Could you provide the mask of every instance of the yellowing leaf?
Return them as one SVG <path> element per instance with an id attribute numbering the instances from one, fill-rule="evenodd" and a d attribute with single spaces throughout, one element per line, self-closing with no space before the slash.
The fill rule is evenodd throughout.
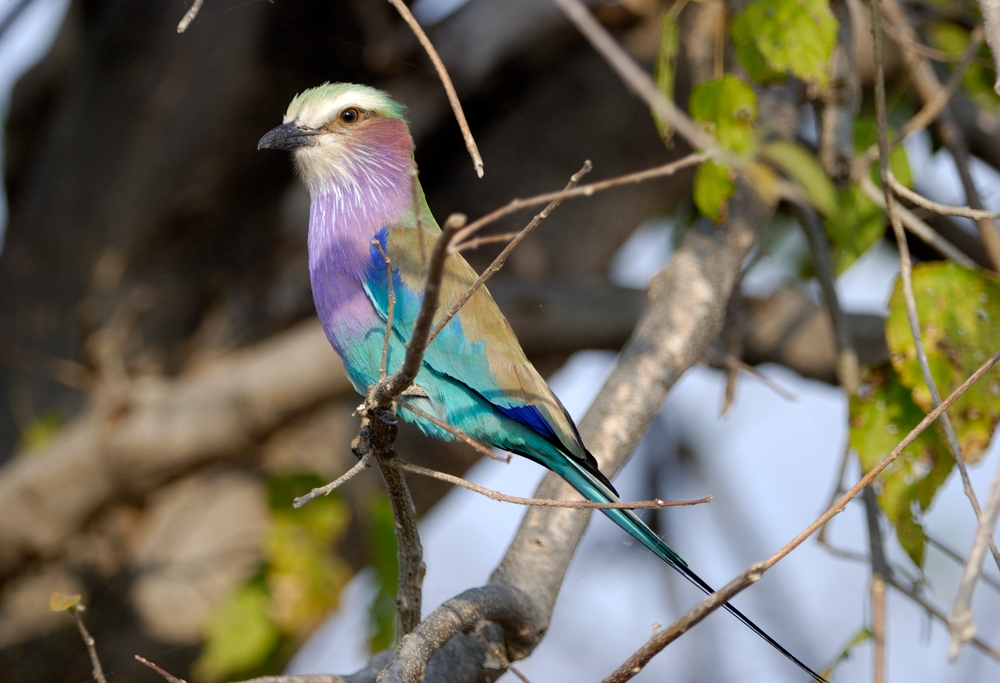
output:
<path id="1" fill-rule="evenodd" d="M 207 642 L 201 654 L 191 669 L 197 678 L 204 681 L 220 681 L 239 673 L 250 672 L 265 663 L 279 645 L 280 635 L 269 614 L 270 598 L 265 588 L 258 582 L 252 582 L 235 592 L 213 611 L 207 630 Z"/>
<path id="2" fill-rule="evenodd" d="M 761 83 L 772 81 L 790 73 L 804 80 L 825 87 L 828 83 L 828 69 L 833 47 L 836 42 L 838 25 L 827 0 L 758 0 L 749 4 L 735 16 L 729 27 L 738 58 L 751 77 Z"/>
<path id="3" fill-rule="evenodd" d="M 936 429 L 932 428 L 924 432 L 892 463 L 877 478 L 877 499 L 879 505 L 895 528 L 898 541 L 916 565 L 922 567 L 925 547 L 923 530 L 915 510 L 925 511 L 955 463 Z M 900 440 L 925 417 L 925 412 L 913 401 L 908 388 L 904 386 L 890 364 L 884 363 L 863 372 L 861 391 L 849 401 L 850 446 L 857 454 L 863 471 L 868 472 L 896 447 Z"/>
<path id="4" fill-rule="evenodd" d="M 265 574 L 270 596 L 270 615 L 277 627 L 282 633 L 302 638 L 314 629 L 328 612 L 336 607 L 341 592 L 352 574 L 348 565 L 331 551 L 333 544 L 344 535 L 350 520 L 350 507 L 338 494 L 315 499 L 298 510 L 291 506 L 291 500 L 323 483 L 313 474 L 274 476 L 269 482 L 269 493 L 272 509 L 272 520 L 264 544 Z"/>
<path id="5" fill-rule="evenodd" d="M 916 265 L 913 271 L 913 285 L 923 339 L 932 375 L 943 398 L 951 393 L 990 356 L 1000 349 L 1000 282 L 991 275 L 946 262 L 930 262 Z M 948 412 L 959 439 L 965 461 L 977 462 L 989 444 L 1000 415 L 1000 370 L 994 368 L 955 402 Z M 914 401 L 926 412 L 932 408 L 930 392 L 924 383 L 908 321 L 901 283 L 897 283 L 889 302 L 889 315 L 886 321 L 886 338 L 892 362 L 904 385 L 911 390 Z"/>
<path id="6" fill-rule="evenodd" d="M 49 603 L 51 611 L 72 611 L 80 603 L 81 595 L 77 594 L 68 596 L 54 591 L 50 596 Z M 82 605 L 78 608 L 82 610 Z"/>
<path id="7" fill-rule="evenodd" d="M 833 215 L 837 212 L 838 206 L 836 189 L 814 155 L 798 144 L 790 141 L 779 140 L 766 144 L 762 150 L 762 155 L 801 186 L 812 206 L 825 216 Z"/>
<path id="8" fill-rule="evenodd" d="M 696 171 L 693 184 L 693 199 L 696 206 L 703 215 L 717 223 L 724 221 L 728 214 L 728 199 L 733 195 L 735 188 L 729 169 L 713 162 L 708 161 L 701 164 Z"/>

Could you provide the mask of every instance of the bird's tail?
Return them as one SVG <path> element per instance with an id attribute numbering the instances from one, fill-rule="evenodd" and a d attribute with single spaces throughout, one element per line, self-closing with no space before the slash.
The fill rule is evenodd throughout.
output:
<path id="1" fill-rule="evenodd" d="M 601 511 L 623 529 L 706 594 L 715 593 L 714 589 L 689 568 L 687 563 L 630 510 L 620 509 L 602 509 Z M 565 456 L 556 472 L 588 499 L 595 502 L 619 502 L 618 497 L 601 482 L 583 467 L 571 458 Z M 825 679 L 793 655 L 741 612 L 727 602 L 723 607 L 741 622 L 819 683 L 828 683 Z"/>

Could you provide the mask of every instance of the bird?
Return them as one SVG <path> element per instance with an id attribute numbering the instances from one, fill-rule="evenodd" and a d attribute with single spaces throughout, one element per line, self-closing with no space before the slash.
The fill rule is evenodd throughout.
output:
<path id="1" fill-rule="evenodd" d="M 310 193 L 310 212 L 307 242 L 310 280 L 317 313 L 330 343 L 342 359 L 350 383 L 363 396 L 387 368 L 399 367 L 422 301 L 427 260 L 440 233 L 415 174 L 414 144 L 402 106 L 381 90 L 365 85 L 329 82 L 294 96 L 281 122 L 258 141 L 258 148 L 291 151 L 297 172 Z M 572 418 L 525 355 L 511 327 L 485 287 L 480 287 L 428 346 L 413 387 L 399 397 L 400 416 L 431 437 L 453 441 L 457 434 L 441 425 L 449 425 L 475 440 L 525 457 L 558 474 L 588 500 L 602 503 L 621 502 L 614 488 L 584 444 Z M 691 569 L 686 562 L 629 509 L 601 509 L 606 516 L 707 595 L 715 590 Z M 479 277 L 459 252 L 448 255 L 440 290 L 441 310 L 447 310 Z M 723 607 L 816 681 L 826 681 L 728 602 Z M 387 365 L 381 359 L 389 325 Z"/>

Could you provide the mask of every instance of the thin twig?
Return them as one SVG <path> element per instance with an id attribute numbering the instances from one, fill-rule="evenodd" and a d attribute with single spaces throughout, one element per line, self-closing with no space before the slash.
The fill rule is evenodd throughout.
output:
<path id="1" fill-rule="evenodd" d="M 78 604 L 68 609 L 74 618 L 82 638 L 86 646 L 92 665 L 93 676 L 98 683 L 107 683 L 96 649 L 95 641 L 87 629 L 80 614 L 83 610 L 83 606 Z"/>
<path id="2" fill-rule="evenodd" d="M 983 40 L 983 33 L 980 28 L 976 28 L 970 33 L 968 46 L 943 87 L 939 88 L 933 97 L 927 100 L 921 109 L 904 126 L 893 145 L 897 144 L 913 132 L 924 129 L 933 122 L 948 105 L 961 83 L 968 69 L 974 62 Z"/>
<path id="3" fill-rule="evenodd" d="M 723 588 L 710 595 L 664 631 L 658 633 L 606 679 L 603 683 L 623 683 L 639 672 L 652 657 L 668 645 L 700 622 L 712 612 L 731 600 L 734 596 L 760 579 L 763 574 L 795 549 L 832 518 L 844 510 L 847 504 L 865 488 L 949 407 L 1000 360 L 1000 351 L 991 357 L 940 405 L 933 410 L 885 457 L 809 526 L 764 562 L 755 563 Z"/>
<path id="4" fill-rule="evenodd" d="M 955 661 L 962 647 L 968 643 L 975 634 L 976 628 L 971 612 L 971 602 L 976 583 L 982 571 L 983 560 L 1000 512 L 1000 467 L 998 467 L 993 480 L 979 526 L 972 545 L 954 601 L 949 621 L 949 627 L 952 638 L 949 653 L 950 658 Z"/>
<path id="5" fill-rule="evenodd" d="M 482 228 L 513 213 L 527 208 L 573 197 L 590 196 L 596 192 L 622 185 L 641 182 L 648 180 L 671 175 L 684 168 L 702 163 L 710 158 L 706 153 L 693 153 L 674 161 L 663 165 L 613 178 L 561 191 L 547 193 L 524 199 L 516 199 L 476 220 L 458 232 L 453 241 L 459 244 L 465 241 L 468 237 Z"/>
<path id="6" fill-rule="evenodd" d="M 553 0 L 570 20 L 620 77 L 660 118 L 668 123 L 695 148 L 709 153 L 714 158 L 731 157 L 721 149 L 713 138 L 705 133 L 689 116 L 682 111 L 659 90 L 649 73 L 645 71 L 597 20 L 580 0 Z"/>
<path id="7" fill-rule="evenodd" d="M 807 239 L 817 279 L 823 293 L 824 300 L 832 325 L 838 353 L 837 378 L 848 397 L 856 394 L 859 386 L 859 363 L 850 328 L 839 302 L 835 284 L 834 266 L 826 235 L 814 210 L 806 203 L 795 202 L 792 206 Z"/>
<path id="8" fill-rule="evenodd" d="M 798 396 L 792 392 L 783 387 L 773 379 L 734 355 L 728 352 L 723 358 L 723 362 L 727 368 L 734 372 L 744 372 L 756 378 L 781 397 L 789 401 L 794 402 L 798 402 Z"/>
<path id="9" fill-rule="evenodd" d="M 160 674 L 169 683 L 187 683 L 182 679 L 180 679 L 172 675 L 154 663 L 137 654 L 133 657 L 141 663 Z"/>
<path id="10" fill-rule="evenodd" d="M 501 252 L 492 263 L 448 310 L 437 323 L 427 339 L 429 345 L 479 288 L 503 266 L 507 258 L 514 248 L 544 220 L 562 201 L 561 197 L 553 200 L 538 214 L 529 223 Z M 592 164 L 588 159 L 579 171 L 572 176 L 564 191 L 570 190 L 576 186 L 581 178 L 592 169 Z"/>
<path id="11" fill-rule="evenodd" d="M 484 175 L 484 165 L 477 146 L 467 122 L 456 91 L 449 75 L 440 57 L 430 40 L 406 5 L 402 0 L 389 0 L 416 36 L 431 60 L 445 89 L 448 99 L 460 128 L 468 151 L 473 161 L 476 173 L 481 179 Z"/>
<path id="12" fill-rule="evenodd" d="M 531 220 L 526 227 L 515 233 L 509 233 L 505 235 L 495 235 L 480 237 L 465 241 L 461 241 L 460 236 L 455 239 L 454 245 L 451 249 L 452 253 L 474 248 L 492 241 L 516 240 L 514 246 L 538 226 L 567 197 L 564 193 L 576 187 L 581 179 L 592 170 L 593 166 L 590 160 L 586 160 L 580 170 L 573 175 L 561 193 L 550 201 L 545 208 Z M 498 269 L 502 266 L 506 256 L 513 247 L 509 247 L 501 253 L 490 267 Z"/>
<path id="13" fill-rule="evenodd" d="M 890 576 L 888 581 L 889 585 L 907 596 L 922 608 L 929 614 L 946 625 L 948 624 L 948 619 L 946 615 L 921 595 L 913 588 L 902 584 L 895 576 Z M 977 637 L 972 639 L 971 644 L 978 648 L 983 652 L 1000 662 L 1000 651 L 990 646 Z"/>
<path id="14" fill-rule="evenodd" d="M 944 555 L 958 564 L 964 565 L 967 559 L 963 557 L 953 549 L 945 545 L 940 541 L 933 537 L 925 533 L 925 538 L 928 544 L 934 547 Z M 982 574 L 979 579 L 995 590 L 1000 592 L 1000 582 L 986 574 Z"/>
<path id="15" fill-rule="evenodd" d="M 924 208 L 942 215 L 961 216 L 975 220 L 1000 218 L 1000 213 L 984 210 L 980 210 L 964 207 L 947 205 L 933 201 L 908 188 L 897 180 L 894 175 L 890 174 L 890 185 L 896 194 Z"/>
<path id="16" fill-rule="evenodd" d="M 944 86 L 937 89 L 933 97 L 928 98 L 922 107 L 903 127 L 899 133 L 890 143 L 889 147 L 894 147 L 915 132 L 926 129 L 944 110 L 959 87 L 967 70 L 972 64 L 982 42 L 982 33 L 975 30 L 970 34 L 970 42 L 956 67 L 952 72 Z M 866 165 L 877 158 L 878 152 L 878 142 L 869 147 L 859 158 Z"/>
<path id="17" fill-rule="evenodd" d="M 523 683 L 530 683 L 530 680 L 511 663 L 505 654 L 487 641 L 479 631 L 474 634 L 483 645 L 500 663 L 503 670 L 507 670 L 513 674 Z"/>
<path id="18" fill-rule="evenodd" d="M 930 227 L 927 223 L 923 221 L 903 206 L 894 202 L 895 210 L 906 228 L 912 233 L 947 258 L 959 264 L 972 269 L 980 268 L 974 261 Z M 886 210 L 885 196 L 866 173 L 857 177 L 858 186 L 864 195 L 882 209 Z"/>
<path id="19" fill-rule="evenodd" d="M 425 573 L 422 548 L 417 526 L 415 508 L 409 491 L 402 473 L 392 465 L 397 458 L 390 442 L 386 443 L 384 438 L 369 438 L 370 431 L 387 427 L 392 439 L 395 435 L 395 423 L 387 424 L 385 416 L 368 414 L 363 419 L 361 432 L 352 445 L 353 449 L 362 459 L 369 454 L 374 456 L 384 480 L 388 497 L 392 506 L 397 547 L 398 582 L 395 600 L 398 624 L 398 641 L 419 626 L 421 618 L 422 584 Z"/>
<path id="20" fill-rule="evenodd" d="M 714 496 L 708 496 L 697 499 L 678 501 L 666 501 L 658 499 L 647 501 L 604 503 L 580 500 L 576 501 L 529 498 L 508 495 L 478 485 L 456 476 L 410 463 L 398 459 L 393 462 L 392 466 L 405 471 L 453 484 L 480 494 L 492 500 L 526 506 L 577 509 L 660 509 L 671 507 L 687 506 L 710 503 Z"/>
<path id="21" fill-rule="evenodd" d="M 883 26 L 884 34 L 904 48 L 932 61 L 947 64 L 954 64 L 959 63 L 963 60 L 962 56 L 957 56 L 929 46 L 921 42 L 912 42 L 889 23 Z M 990 68 L 990 64 L 987 60 L 973 59 L 972 62 L 981 67 Z M 978 44 L 982 44 L 982 27 L 975 27 L 969 37 L 978 32 Z"/>
<path id="22" fill-rule="evenodd" d="M 884 552 L 881 530 L 879 524 L 878 508 L 873 488 L 869 486 L 864 489 L 862 496 L 866 513 L 866 518 L 869 535 L 870 559 L 872 574 L 871 589 L 871 629 L 873 645 L 873 683 L 884 683 L 886 660 L 885 653 L 886 631 L 886 585 L 891 573 Z"/>
<path id="23" fill-rule="evenodd" d="M 984 209 L 969 168 L 969 148 L 947 104 L 937 118 L 935 127 L 939 137 L 952 155 L 965 191 L 967 203 L 974 209 Z M 935 99 L 942 90 L 942 85 L 932 66 L 927 60 L 912 52 L 908 52 L 907 61 L 918 96 L 925 102 Z M 1000 271 L 1000 230 L 992 219 L 981 219 L 976 221 L 979 235 L 995 271 Z M 887 20 L 892 23 L 909 42 L 917 42 L 916 33 L 897 0 L 884 0 L 884 10 Z M 879 36 L 881 36 L 881 21 L 879 17 Z M 876 55 L 876 66 L 880 65 Z"/>
<path id="24" fill-rule="evenodd" d="M 507 242 L 518 237 L 521 233 L 517 232 L 498 234 L 476 237 L 469 240 L 461 244 L 454 245 L 451 249 L 452 253 L 457 253 L 476 249 L 483 245 L 501 242 Z"/>
<path id="25" fill-rule="evenodd" d="M 205 0 L 194 0 L 191 6 L 182 18 L 177 27 L 177 33 L 184 33 L 197 16 Z"/>
<path id="26" fill-rule="evenodd" d="M 906 239 L 889 182 L 891 174 L 886 128 L 884 62 L 881 26 L 881 0 L 871 0 L 876 75 L 875 92 L 876 118 L 879 152 L 879 175 L 882 183 L 887 212 L 896 239 L 900 262 L 900 276 L 908 320 L 921 373 L 935 407 L 940 404 L 941 396 L 932 374 L 923 341 L 912 281 L 912 264 Z M 977 522 L 982 523 L 983 516 L 964 461 L 961 446 L 947 413 L 940 420 L 949 448 L 961 475 L 965 492 L 974 510 Z M 896 25 L 902 30 L 911 30 L 895 0 L 886 0 L 887 9 L 900 18 Z M 1000 551 L 990 538 L 990 546 L 996 563 L 1000 568 Z M 984 240 L 993 234 L 982 225 L 979 231 Z M 936 80 L 936 76 L 931 74 L 925 78 Z"/>
<path id="27" fill-rule="evenodd" d="M 497 455 L 492 448 L 474 439 L 456 427 L 451 425 L 431 414 L 405 402 L 401 402 L 397 405 L 403 409 L 412 412 L 420 417 L 429 421 L 445 430 L 481 453 L 501 462 L 509 463 L 511 458 L 510 454 L 503 456 Z"/>
<path id="28" fill-rule="evenodd" d="M 293 508 L 300 508 L 315 498 L 328 495 L 334 490 L 338 488 L 348 481 L 353 478 L 367 467 L 370 459 L 370 453 L 365 453 L 359 461 L 345 474 L 333 481 L 321 487 L 315 488 L 305 495 L 295 498 L 293 502 Z"/>
<path id="29" fill-rule="evenodd" d="M 387 315 L 380 366 L 380 379 L 385 379 L 386 375 L 390 343 L 394 321 L 396 299 L 394 289 L 393 275 L 390 260 L 378 239 L 372 240 L 372 244 L 377 248 L 384 261 L 386 272 L 388 291 Z"/>
<path id="30" fill-rule="evenodd" d="M 432 323 L 439 304 L 439 295 L 450 244 L 466 220 L 462 214 L 453 214 L 447 219 L 435 244 L 428 267 L 426 283 L 420 310 L 414 324 L 407 346 L 407 352 L 399 369 L 391 375 L 372 387 L 370 391 L 372 405 L 385 409 L 413 383 L 420 369 L 427 346 Z"/>

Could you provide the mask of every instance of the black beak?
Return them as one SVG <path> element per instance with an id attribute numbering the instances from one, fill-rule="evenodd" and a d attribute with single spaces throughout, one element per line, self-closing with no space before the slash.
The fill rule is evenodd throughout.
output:
<path id="1" fill-rule="evenodd" d="M 302 129 L 290 124 L 282 124 L 269 131 L 258 141 L 257 150 L 264 149 L 293 150 L 301 147 L 315 144 L 314 138 L 319 132 Z"/>

